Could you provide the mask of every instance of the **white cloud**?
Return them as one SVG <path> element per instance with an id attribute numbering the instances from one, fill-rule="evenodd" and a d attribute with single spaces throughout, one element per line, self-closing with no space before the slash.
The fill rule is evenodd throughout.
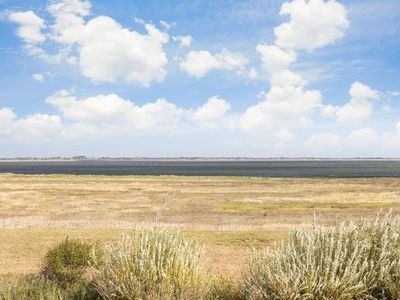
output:
<path id="1" fill-rule="evenodd" d="M 220 70 L 226 70 L 233 71 L 231 70 L 243 71 L 245 67 L 248 62 L 247 58 L 241 54 L 236 52 L 232 52 L 223 48 L 221 52 L 214 55 L 209 52 L 204 50 L 198 51 L 190 51 L 187 55 L 185 59 L 180 63 L 181 70 L 186 72 L 190 75 L 197 78 L 201 78 L 206 75 L 210 71 L 215 69 Z"/>
<path id="2" fill-rule="evenodd" d="M 307 82 L 302 78 L 302 76 L 294 72 L 287 70 L 284 71 L 279 73 L 272 74 L 270 78 L 270 82 L 272 86 L 305 86 Z"/>
<path id="3" fill-rule="evenodd" d="M 32 75 L 32 78 L 36 81 L 43 82 L 45 78 L 43 74 L 39 73 L 36 73 Z"/>
<path id="4" fill-rule="evenodd" d="M 319 134 L 314 134 L 304 142 L 305 145 L 310 155 L 317 156 L 336 156 L 340 156 L 342 145 L 342 138 L 338 134 L 334 133 L 317 133 Z"/>
<path id="5" fill-rule="evenodd" d="M 295 0 L 291 2 L 285 2 L 281 8 L 280 15 L 290 15 L 289 22 L 284 23 L 274 29 L 277 45 L 283 48 L 296 49 L 304 49 L 309 51 L 335 43 L 339 39 L 343 37 L 345 31 L 348 27 L 350 23 L 347 18 L 347 12 L 345 7 L 334 0 L 324 1 L 326 0 Z"/>
<path id="6" fill-rule="evenodd" d="M 14 22 L 20 24 L 16 34 L 28 44 L 32 44 L 43 43 L 46 39 L 45 35 L 41 31 L 45 26 L 45 21 L 41 18 L 36 15 L 33 11 L 28 11 L 24 12 L 14 12 L 9 14 L 9 19 Z"/>
<path id="7" fill-rule="evenodd" d="M 295 52 L 291 50 L 286 50 L 274 45 L 263 44 L 259 44 L 256 48 L 257 52 L 260 54 L 263 68 L 266 73 L 272 74 L 281 72 L 287 69 L 290 65 L 296 61 L 296 56 L 297 56 Z"/>
<path id="8" fill-rule="evenodd" d="M 161 20 L 160 23 L 160 25 L 164 27 L 166 29 L 164 30 L 169 30 L 171 28 L 176 24 L 174 23 L 171 24 L 165 21 Z"/>
<path id="9" fill-rule="evenodd" d="M 381 156 L 377 153 L 382 153 L 382 146 L 390 141 L 384 136 L 379 134 L 374 130 L 370 128 L 363 128 L 351 132 L 346 138 L 345 141 L 346 148 L 346 152 L 351 153 L 355 156 L 367 157 L 376 156 Z"/>
<path id="10" fill-rule="evenodd" d="M 244 76 L 250 79 L 256 79 L 258 77 L 258 73 L 256 69 L 255 68 L 251 68 L 247 70 L 244 75 L 246 75 Z"/>
<path id="11" fill-rule="evenodd" d="M 362 147 L 362 145 L 372 145 L 376 143 L 379 137 L 378 133 L 374 130 L 370 128 L 364 128 L 353 131 L 347 136 L 346 141 L 351 144 L 358 147 Z"/>
<path id="12" fill-rule="evenodd" d="M 233 70 L 243 70 L 248 62 L 248 59 L 241 54 L 242 53 L 235 52 L 231 52 L 226 49 L 221 49 L 223 50 L 219 53 L 215 55 L 219 63 L 219 67 L 220 69 L 232 71 Z"/>
<path id="13" fill-rule="evenodd" d="M 169 35 L 161 31 L 152 24 L 144 24 L 147 31 L 145 35 L 124 27 L 110 17 L 100 16 L 93 18 L 86 22 L 84 18 L 90 15 L 91 3 L 85 0 L 63 0 L 50 2 L 47 8 L 55 21 L 50 26 L 49 40 L 55 42 L 59 52 L 51 55 L 35 44 L 45 41 L 45 37 L 40 31 L 45 27 L 44 22 L 31 11 L 27 12 L 17 12 L 10 14 L 10 19 L 20 24 L 18 34 L 26 43 L 26 48 L 30 54 L 51 63 L 59 63 L 63 61 L 78 65 L 82 74 L 95 82 L 125 82 L 148 87 L 153 81 L 162 82 L 166 76 L 165 68 L 168 62 L 167 56 L 163 49 L 163 45 L 169 41 Z"/>
<path id="14" fill-rule="evenodd" d="M 219 64 L 217 58 L 207 51 L 201 50 L 203 51 L 190 51 L 187 56 L 185 60 L 180 63 L 180 68 L 192 76 L 199 78 L 203 77 L 206 74 L 213 69 L 217 69 Z"/>
<path id="15" fill-rule="evenodd" d="M 286 142 L 292 140 L 294 138 L 294 134 L 290 131 L 287 129 L 282 129 L 275 132 L 274 136 L 281 142 Z"/>
<path id="16" fill-rule="evenodd" d="M 321 109 L 321 114 L 323 117 L 330 118 L 335 118 L 336 116 L 337 110 L 338 112 L 339 107 L 332 105 L 324 105 Z"/>
<path id="17" fill-rule="evenodd" d="M 4 108 L 0 109 L 0 136 L 9 134 L 11 132 L 12 128 L 13 121 L 16 119 L 16 115 L 14 113 L 12 109 L 8 108 Z"/>
<path id="18" fill-rule="evenodd" d="M 354 82 L 351 87 L 349 91 L 350 96 L 354 99 L 378 99 L 379 97 L 379 93 L 375 90 L 373 90 L 368 86 L 359 82 Z"/>
<path id="19" fill-rule="evenodd" d="M 176 130 L 191 128 L 193 131 L 196 127 L 211 129 L 219 128 L 220 126 L 227 127 L 223 122 L 226 115 L 230 108 L 230 104 L 225 100 L 216 96 L 209 98 L 206 103 L 195 109 L 185 109 L 178 107 L 174 104 L 169 102 L 165 99 L 160 99 L 140 106 L 130 100 L 124 99 L 115 94 L 101 95 L 80 99 L 75 96 L 72 91 L 61 90 L 46 99 L 46 102 L 52 105 L 69 125 L 69 131 L 72 136 L 79 135 L 78 132 L 89 134 L 132 134 L 148 132 L 157 133 L 163 132 L 165 133 L 176 132 Z"/>
<path id="20" fill-rule="evenodd" d="M 82 31 L 84 27 L 84 22 L 83 17 L 88 16 L 90 13 L 91 5 L 89 1 L 81 0 L 62 0 L 64 1 L 50 2 L 47 8 L 49 12 L 53 17 L 55 21 L 51 27 L 52 31 L 52 39 L 58 42 L 65 44 L 71 44 L 75 43 L 81 39 Z"/>
<path id="21" fill-rule="evenodd" d="M 336 106 L 328 105 L 323 107 L 321 112 L 323 116 L 328 117 L 335 117 L 338 123 L 350 123 L 361 122 L 367 120 L 370 116 L 373 110 L 373 106 L 370 100 L 379 99 L 379 93 L 368 86 L 359 82 L 354 82 L 351 86 L 349 93 L 351 97 L 349 102 L 342 106 Z"/>
<path id="22" fill-rule="evenodd" d="M 269 92 L 265 93 L 265 100 L 256 105 L 250 106 L 241 117 L 240 127 L 246 130 L 273 128 L 285 126 L 303 126 L 308 125 L 312 122 L 311 115 L 318 108 L 322 108 L 322 114 L 326 116 L 338 114 L 338 108 L 331 106 L 322 106 L 322 97 L 319 91 L 306 89 L 306 82 L 301 75 L 289 69 L 296 62 L 297 56 L 296 50 L 305 49 L 310 51 L 334 43 L 344 35 L 344 31 L 349 24 L 345 7 L 333 0 L 329 1 L 319 0 L 295 0 L 283 4 L 279 13 L 290 16 L 289 22 L 283 23 L 274 29 L 276 40 L 274 45 L 264 44 L 257 45 L 256 50 L 261 57 L 262 69 L 268 76 L 271 87 Z M 355 87 L 353 92 L 357 92 Z"/>
<path id="23" fill-rule="evenodd" d="M 56 115 L 37 114 L 30 115 L 24 119 L 19 119 L 14 122 L 13 127 L 15 131 L 15 138 L 23 139 L 28 136 L 33 137 L 37 137 L 41 138 L 46 137 L 57 137 L 61 135 L 63 126 L 62 125 L 60 117 Z"/>
<path id="24" fill-rule="evenodd" d="M 289 125 L 303 126 L 310 122 L 309 115 L 317 108 L 321 106 L 321 100 L 322 98 L 320 92 L 315 90 L 306 91 L 300 86 L 287 86 L 283 87 L 277 86 L 273 86 L 265 96 L 265 100 L 256 105 L 249 107 L 241 118 L 241 127 L 246 130 L 273 128 Z"/>
<path id="25" fill-rule="evenodd" d="M 202 127 L 211 128 L 215 128 L 219 124 L 220 126 L 224 117 L 231 108 L 230 104 L 225 100 L 216 96 L 212 96 L 214 97 L 209 98 L 207 102 L 194 111 L 190 118 L 197 123 L 199 123 Z"/>
<path id="26" fill-rule="evenodd" d="M 100 132 L 104 130 L 113 131 L 116 133 L 126 133 L 144 130 L 150 130 L 167 131 L 178 124 L 183 114 L 183 110 L 164 99 L 159 99 L 152 103 L 148 103 L 142 106 L 138 106 L 130 100 L 126 100 L 114 94 L 106 95 L 100 95 L 83 99 L 78 99 L 69 91 L 62 90 L 45 100 L 55 107 L 67 121 L 71 121 L 77 124 L 82 128 L 90 128 Z"/>
<path id="27" fill-rule="evenodd" d="M 172 40 L 179 43 L 179 47 L 181 48 L 190 47 L 191 43 L 192 43 L 193 39 L 190 35 L 183 36 L 179 35 L 180 36 L 174 36 L 173 35 Z"/>
<path id="28" fill-rule="evenodd" d="M 121 80 L 126 82 L 139 84 L 145 86 L 149 86 L 152 81 L 163 81 L 166 75 L 165 67 L 168 61 L 166 54 L 163 50 L 162 45 L 168 42 L 169 38 L 167 34 L 160 31 L 152 24 L 146 24 L 146 29 L 149 34 L 143 35 L 137 32 L 126 29 L 109 17 L 101 16 L 88 21 L 83 30 L 81 39 L 79 41 L 79 65 L 83 75 L 95 81 L 117 82 Z"/>

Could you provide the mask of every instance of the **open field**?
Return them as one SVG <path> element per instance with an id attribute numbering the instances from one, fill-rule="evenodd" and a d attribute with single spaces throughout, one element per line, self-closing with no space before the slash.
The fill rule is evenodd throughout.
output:
<path id="1" fill-rule="evenodd" d="M 319 224 L 332 224 L 339 221 L 373 216 L 382 208 L 393 208 L 396 213 L 400 206 L 400 179 L 284 179 L 221 177 L 133 176 L 83 176 L 61 175 L 21 175 L 1 174 L 0 179 L 0 274 L 13 273 L 25 274 L 36 271 L 43 256 L 50 247 L 67 236 L 88 239 L 102 242 L 117 238 L 136 226 L 148 227 L 152 226 L 169 227 L 205 245 L 206 253 L 213 259 L 216 270 L 224 273 L 237 274 L 249 248 L 270 245 L 285 237 L 290 228 L 311 226 L 315 215 Z"/>

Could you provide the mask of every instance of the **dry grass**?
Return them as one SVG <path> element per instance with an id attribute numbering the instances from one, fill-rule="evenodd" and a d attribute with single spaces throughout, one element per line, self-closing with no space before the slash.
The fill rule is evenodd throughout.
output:
<path id="1" fill-rule="evenodd" d="M 373 216 L 382 208 L 394 208 L 395 214 L 400 207 L 400 179 L 282 179 L 227 177 L 130 176 L 17 175 L 0 174 L 0 274 L 11 273 L 27 273 L 36 271 L 43 256 L 50 247 L 64 239 L 68 235 L 72 238 L 85 238 L 103 242 L 116 239 L 134 227 L 166 227 L 180 230 L 191 238 L 205 244 L 207 254 L 212 257 L 218 270 L 225 273 L 237 273 L 250 246 L 263 247 L 285 237 L 290 228 L 308 227 L 312 224 L 314 211 L 319 224 L 333 224 L 340 221 Z"/>

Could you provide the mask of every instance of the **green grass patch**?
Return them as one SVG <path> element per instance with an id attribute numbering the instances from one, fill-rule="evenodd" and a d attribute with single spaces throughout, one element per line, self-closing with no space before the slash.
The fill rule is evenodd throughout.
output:
<path id="1" fill-rule="evenodd" d="M 192 239 L 201 243 L 211 245 L 226 246 L 249 247 L 261 247 L 269 245 L 276 241 L 279 241 L 286 238 L 288 234 L 288 230 L 256 230 L 252 231 L 184 231 L 183 233 L 185 237 Z"/>
<path id="2" fill-rule="evenodd" d="M 238 212 L 257 212 L 280 211 L 297 211 L 320 210 L 341 210 L 364 209 L 394 208 L 399 206 L 399 203 L 390 202 L 390 203 L 371 202 L 357 203 L 299 203 L 288 203 L 266 204 L 233 203 L 225 204 L 221 205 L 217 207 L 217 211 Z"/>

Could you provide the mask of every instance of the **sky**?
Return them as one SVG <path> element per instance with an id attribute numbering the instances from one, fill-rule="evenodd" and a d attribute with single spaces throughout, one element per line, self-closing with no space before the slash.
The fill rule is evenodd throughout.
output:
<path id="1" fill-rule="evenodd" d="M 0 0 L 0 157 L 34 156 L 39 157 L 84 155 L 88 156 L 175 157 L 400 157 L 400 11 L 400 0 L 295 0 L 291 1 L 271 0 L 192 0 L 116 0 L 112 1 L 90 0 Z"/>

